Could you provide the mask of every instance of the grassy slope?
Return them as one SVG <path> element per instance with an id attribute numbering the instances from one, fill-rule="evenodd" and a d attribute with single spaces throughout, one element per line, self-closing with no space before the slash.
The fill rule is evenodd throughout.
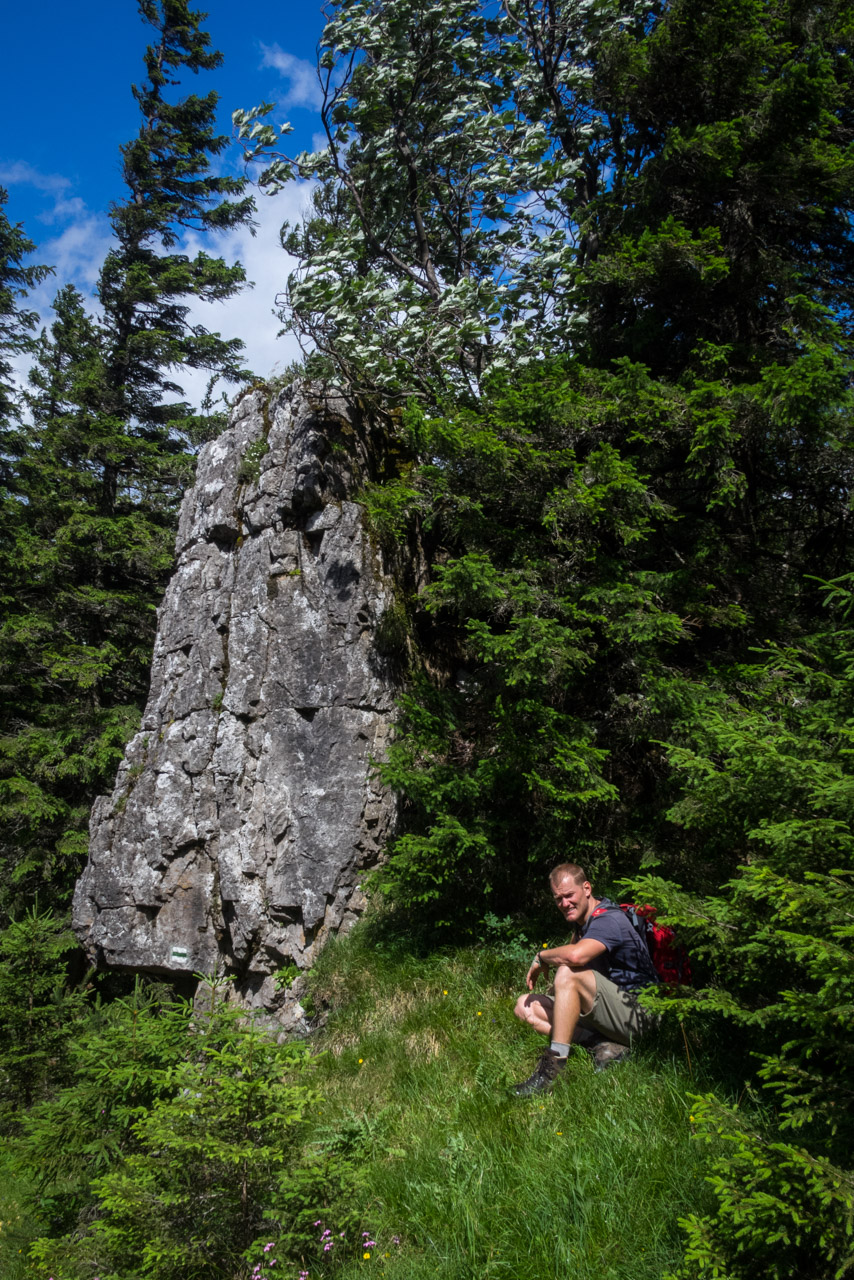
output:
<path id="1" fill-rule="evenodd" d="M 373 1275 L 391 1280 L 566 1280 L 658 1280 L 682 1256 L 678 1218 L 708 1199 L 699 1144 L 692 1142 L 687 1095 L 705 1084 L 689 1077 L 684 1054 L 659 1034 L 628 1062 L 598 1075 L 584 1052 L 575 1050 L 565 1078 L 550 1096 L 523 1101 L 510 1096 L 508 1086 L 528 1075 L 543 1044 L 540 1037 L 514 1020 L 511 1009 L 526 966 L 485 948 L 419 957 L 386 949 L 368 928 L 328 946 L 312 978 L 314 999 L 332 1007 L 328 1025 L 316 1036 L 315 1081 L 323 1100 L 310 1122 L 307 1150 L 336 1150 L 354 1160 L 356 1180 L 345 1201 L 299 1204 L 335 1244 L 329 1252 L 316 1245 L 305 1253 L 302 1280 L 346 1280 Z M 19 1209 L 20 1190 L 0 1156 L 0 1277 L 4 1280 L 33 1275 L 26 1262 L 27 1246 L 39 1229 Z M 269 1274 L 295 1280 L 300 1268 L 282 1260 Z"/>
<path id="2" fill-rule="evenodd" d="M 566 1077 L 552 1095 L 526 1102 L 509 1096 L 507 1086 L 529 1074 L 543 1041 L 513 1018 L 512 1005 L 525 966 L 471 950 L 421 959 L 384 955 L 360 932 L 329 949 L 315 978 L 315 994 L 332 1004 L 333 1013 L 318 1045 L 328 1051 L 318 1061 L 318 1083 L 324 1096 L 314 1139 L 324 1142 L 346 1133 L 360 1164 L 360 1228 L 368 1228 L 377 1244 L 368 1260 L 358 1248 L 345 1260 L 341 1243 L 319 1262 L 307 1259 L 311 1276 L 383 1274 L 391 1280 L 439 1276 L 446 1280 L 504 1276 L 509 1280 L 633 1280 L 658 1279 L 682 1254 L 677 1218 L 706 1199 L 700 1152 L 691 1140 L 687 1093 L 697 1089 L 682 1061 L 652 1043 L 626 1064 L 596 1075 L 587 1056 L 575 1049 Z M 337 1237 L 336 1222 L 322 1222 Z"/>

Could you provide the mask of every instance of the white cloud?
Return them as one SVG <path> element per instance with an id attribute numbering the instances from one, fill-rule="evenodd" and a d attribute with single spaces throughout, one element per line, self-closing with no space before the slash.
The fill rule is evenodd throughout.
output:
<path id="1" fill-rule="evenodd" d="M 93 214 L 82 200 L 57 201 L 57 217 L 43 220 L 52 222 L 71 217 L 70 223 L 55 235 L 40 241 L 30 260 L 53 267 L 54 271 L 21 300 L 21 309 L 38 312 L 39 318 L 37 329 L 49 326 L 54 318 L 52 303 L 59 289 L 69 283 L 74 284 L 84 297 L 90 311 L 98 315 L 100 307 L 95 291 L 101 266 L 112 243 L 110 223 L 105 216 Z M 31 355 L 21 354 L 14 359 L 15 378 L 19 386 L 25 387 L 32 360 Z"/>
<path id="2" fill-rule="evenodd" d="M 193 256 L 202 249 L 212 256 L 242 262 L 253 287 L 222 303 L 190 302 L 190 320 L 226 338 L 239 337 L 245 343 L 244 363 L 262 378 L 270 376 L 301 355 L 294 337 L 277 337 L 282 325 L 276 314 L 276 295 L 281 293 L 295 261 L 281 248 L 280 229 L 283 221 L 297 222 L 308 204 L 311 186 L 297 181 L 273 198 L 257 194 L 256 235 L 243 225 L 224 234 L 187 235 L 177 250 Z M 30 293 L 22 305 L 39 313 L 43 326 L 53 320 L 52 302 L 59 288 L 70 282 L 82 292 L 92 313 L 100 310 L 95 292 L 101 265 L 114 242 L 108 216 L 91 212 L 83 200 L 67 195 L 71 182 L 58 174 L 42 174 L 23 162 L 0 168 L 0 183 L 25 182 L 55 196 L 54 208 L 42 217 L 56 232 L 40 242 L 33 260 L 54 266 L 55 272 Z M 204 394 L 209 376 L 204 371 L 176 370 L 176 380 L 183 385 L 187 399 L 198 405 Z M 15 363 L 19 382 L 24 383 L 31 359 L 21 356 Z"/>
<path id="3" fill-rule="evenodd" d="M 268 45 L 262 44 L 263 57 L 261 66 L 275 68 L 290 84 L 288 91 L 278 104 L 281 107 L 303 107 L 318 111 L 324 102 L 315 64 L 282 50 L 278 44 Z"/>
<path id="4" fill-rule="evenodd" d="M 31 237 L 38 243 L 32 260 L 54 267 L 55 273 L 29 294 L 26 306 L 39 312 L 43 317 L 51 312 L 51 302 L 58 288 L 67 283 L 73 283 L 86 296 L 94 290 L 101 263 L 110 245 L 111 231 L 107 216 L 93 213 L 81 198 L 67 194 L 72 185 L 70 179 L 61 174 L 41 172 L 27 162 L 18 161 L 0 166 L 0 186 L 27 185 L 53 197 L 53 205 L 37 215 L 39 221 L 51 227 L 56 227 L 56 232 L 44 238 L 36 234 Z"/>
<path id="5" fill-rule="evenodd" d="M 190 312 L 191 320 L 221 334 L 224 338 L 239 337 L 245 344 L 244 357 L 247 365 L 261 377 L 269 377 L 300 356 L 298 344 L 292 335 L 277 337 L 281 324 L 276 313 L 276 296 L 283 291 L 289 272 L 294 269 L 295 260 L 281 248 L 280 229 L 284 221 L 297 222 L 308 205 L 311 188 L 308 183 L 294 183 L 273 198 L 257 194 L 256 233 L 253 237 L 245 226 L 215 237 L 188 237 L 181 248 L 191 256 L 202 249 L 227 261 L 240 260 L 254 286 L 223 303 L 209 304 L 193 301 Z M 179 377 L 188 399 L 196 403 L 202 399 L 207 382 L 205 372 L 181 371 Z"/>
<path id="6" fill-rule="evenodd" d="M 86 217 L 88 211 L 85 202 L 79 197 L 72 197 L 68 199 L 59 198 L 55 200 L 53 209 L 44 211 L 38 215 L 39 221 L 49 225 L 63 220 Z"/>
<path id="7" fill-rule="evenodd" d="M 43 174 L 27 162 L 18 161 L 0 166 L 0 185 L 6 186 L 25 184 L 33 186 L 39 190 L 58 194 L 65 190 L 71 185 L 69 179 L 61 175 L 55 174 Z"/>
<path id="8" fill-rule="evenodd" d="M 72 283 L 85 295 L 93 295 L 101 265 L 112 243 L 112 236 L 109 221 L 105 216 L 92 213 L 83 202 L 73 201 L 69 204 L 80 205 L 73 213 L 73 220 L 57 235 L 40 242 L 36 256 L 42 261 L 55 267 L 55 274 L 47 286 L 51 299 L 62 284 Z M 46 289 L 42 285 L 41 294 Z"/>

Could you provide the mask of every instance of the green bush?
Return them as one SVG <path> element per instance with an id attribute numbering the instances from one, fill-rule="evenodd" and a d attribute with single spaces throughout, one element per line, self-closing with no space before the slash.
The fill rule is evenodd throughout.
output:
<path id="1" fill-rule="evenodd" d="M 710 1179 L 719 1203 L 715 1214 L 688 1219 L 689 1246 L 683 1275 L 693 1277 L 768 1275 L 778 1278 L 836 1277 L 854 1262 L 851 1239 L 854 1216 L 854 1173 L 852 1169 L 854 1070 L 850 1030 L 854 993 L 854 850 L 852 746 L 854 731 L 854 629 L 854 578 L 848 576 L 825 586 L 826 613 L 798 646 L 765 646 L 750 664 L 739 664 L 688 690 L 680 731 L 667 748 L 682 789 L 669 814 L 683 829 L 694 866 L 715 868 L 723 881 L 716 893 L 693 894 L 657 875 L 635 879 L 633 892 L 667 907 L 669 918 L 685 930 L 698 961 L 699 986 L 658 1000 L 682 1018 L 733 1026 L 749 1034 L 757 1080 L 772 1110 L 762 1127 L 751 1126 L 712 1099 L 697 1105 L 698 1123 L 726 1144 L 730 1155 L 714 1163 Z M 795 1131 L 802 1146 L 785 1141 Z"/>
<path id="2" fill-rule="evenodd" d="M 716 1212 L 706 1215 L 692 1213 L 680 1222 L 688 1236 L 684 1259 L 677 1273 L 667 1273 L 664 1280 L 751 1280 L 758 1275 L 769 1280 L 838 1280 L 854 1266 L 854 1174 L 800 1147 L 767 1138 L 735 1111 L 725 1107 L 713 1096 L 694 1099 L 692 1120 L 702 1141 L 714 1143 L 720 1152 L 712 1161 L 708 1179 L 717 1199 Z"/>
<path id="3" fill-rule="evenodd" d="M 19 919 L 12 921 L 0 934 L 0 1127 L 12 1125 L 18 1108 L 25 1108 L 63 1080 L 69 1044 L 81 1024 L 85 993 L 69 989 L 67 980 L 68 958 L 78 945 L 66 922 L 34 907 Z"/>
<path id="4" fill-rule="evenodd" d="M 275 1209 L 297 1152 L 301 1122 L 316 1096 L 307 1078 L 308 1052 L 302 1045 L 282 1045 L 223 997 L 222 983 L 209 984 L 193 1006 L 183 1002 L 164 1005 L 141 992 L 104 1010 L 76 1050 L 76 1082 L 29 1114 L 17 1152 L 19 1166 L 40 1185 L 35 1202 L 52 1229 L 32 1244 L 31 1255 L 39 1268 L 61 1280 L 99 1274 L 105 1279 L 249 1276 L 247 1254 L 265 1229 L 265 1213 Z"/>

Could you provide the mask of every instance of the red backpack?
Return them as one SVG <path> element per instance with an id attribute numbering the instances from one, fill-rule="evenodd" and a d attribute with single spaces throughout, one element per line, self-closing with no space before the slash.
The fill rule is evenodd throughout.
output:
<path id="1" fill-rule="evenodd" d="M 692 977 L 690 961 L 686 948 L 675 942 L 674 930 L 669 926 L 655 923 L 656 908 L 648 904 L 640 905 L 620 903 L 622 909 L 636 930 L 646 941 L 654 966 L 663 985 L 672 986 L 690 984 Z"/>
<path id="2" fill-rule="evenodd" d="M 692 975 L 689 956 L 684 946 L 676 943 L 673 928 L 655 923 L 656 908 L 648 904 L 640 905 L 620 902 L 619 906 L 641 938 L 645 941 L 654 967 L 661 983 L 666 986 L 690 984 Z"/>

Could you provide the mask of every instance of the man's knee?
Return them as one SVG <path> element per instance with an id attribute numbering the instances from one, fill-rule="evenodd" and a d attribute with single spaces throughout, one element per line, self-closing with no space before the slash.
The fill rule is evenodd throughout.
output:
<path id="1" fill-rule="evenodd" d="M 574 987 L 581 991 L 595 990 L 595 974 L 588 970 L 579 970 L 573 969 L 568 966 L 559 966 L 555 972 L 554 977 L 554 984 L 557 991 L 563 988 Z"/>
<path id="2" fill-rule="evenodd" d="M 522 995 L 518 999 L 514 1008 L 514 1012 L 515 1016 L 524 1022 L 533 1025 L 540 1021 L 543 1015 L 539 1002 L 534 1002 L 530 995 Z"/>
<path id="3" fill-rule="evenodd" d="M 587 1013 L 594 1002 L 596 994 L 596 975 L 594 971 L 588 970 L 574 970 L 567 966 L 560 966 L 554 974 L 554 983 L 556 993 L 573 989 L 578 993 L 582 1010 Z"/>
<path id="4" fill-rule="evenodd" d="M 527 994 L 519 997 L 514 1007 L 514 1013 L 517 1018 L 541 1031 L 550 1024 L 551 1000 L 546 1007 L 543 997 L 533 994 Z"/>

